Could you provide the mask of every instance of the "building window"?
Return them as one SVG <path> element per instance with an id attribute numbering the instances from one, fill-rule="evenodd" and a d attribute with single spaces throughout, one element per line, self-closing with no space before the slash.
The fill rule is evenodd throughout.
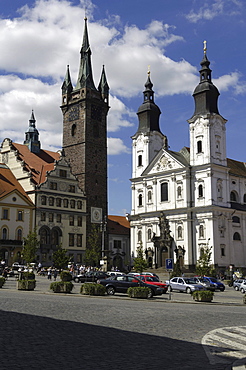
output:
<path id="1" fill-rule="evenodd" d="M 201 225 L 199 227 L 199 238 L 204 238 L 204 227 L 205 226 Z"/>
<path id="2" fill-rule="evenodd" d="M 49 206 L 54 206 L 54 198 L 53 197 L 49 197 Z"/>
<path id="3" fill-rule="evenodd" d="M 138 242 L 141 242 L 142 240 L 142 232 L 140 229 L 138 232 Z"/>
<path id="4" fill-rule="evenodd" d="M 75 200 L 71 200 L 70 202 L 70 206 L 73 210 L 75 207 Z"/>
<path id="5" fill-rule="evenodd" d="M 114 240 L 114 244 L 113 247 L 119 249 L 121 248 L 121 240 Z"/>
<path id="6" fill-rule="evenodd" d="M 74 216 L 70 215 L 72 216 L 69 216 L 69 226 L 74 226 Z"/>
<path id="7" fill-rule="evenodd" d="M 82 247 L 82 234 L 77 234 L 77 247 Z"/>
<path id="8" fill-rule="evenodd" d="M 17 232 L 17 239 L 18 241 L 22 240 L 22 229 L 18 229 Z"/>
<path id="9" fill-rule="evenodd" d="M 182 233 L 183 229 L 182 231 L 182 226 L 178 226 L 178 239 L 182 239 Z"/>
<path id="10" fill-rule="evenodd" d="M 61 223 L 61 214 L 56 214 L 56 219 L 57 223 Z"/>
<path id="11" fill-rule="evenodd" d="M 238 197 L 236 192 L 235 191 L 231 191 L 230 196 L 230 201 L 233 202 L 237 202 L 238 201 Z"/>
<path id="12" fill-rule="evenodd" d="M 142 206 L 143 204 L 143 198 L 142 194 L 139 194 L 138 199 L 138 206 Z"/>
<path id="13" fill-rule="evenodd" d="M 74 246 L 74 234 L 70 233 L 69 234 L 69 246 Z"/>
<path id="14" fill-rule="evenodd" d="M 82 201 L 77 201 L 77 209 L 82 209 Z"/>
<path id="15" fill-rule="evenodd" d="M 224 257 L 225 255 L 225 245 L 224 244 L 220 246 L 222 247 L 220 248 L 221 250 L 221 257 Z"/>
<path id="16" fill-rule="evenodd" d="M 197 153 L 202 153 L 202 141 L 200 140 L 198 141 L 197 142 Z"/>
<path id="17" fill-rule="evenodd" d="M 57 207 L 61 207 L 61 198 L 56 198 L 56 205 Z"/>
<path id="18" fill-rule="evenodd" d="M 142 166 L 142 155 L 139 155 L 138 158 L 138 167 Z"/>
<path id="19" fill-rule="evenodd" d="M 240 223 L 240 218 L 237 216 L 233 216 L 232 218 L 232 222 L 235 223 Z"/>
<path id="20" fill-rule="evenodd" d="M 240 241 L 241 239 L 241 237 L 239 233 L 237 232 L 235 232 L 233 236 L 233 240 L 235 240 Z"/>
<path id="21" fill-rule="evenodd" d="M 79 216 L 77 218 L 77 226 L 81 227 L 82 225 L 82 218 L 83 217 Z"/>
<path id="22" fill-rule="evenodd" d="M 76 124 L 74 124 L 72 125 L 71 134 L 73 136 L 75 136 L 76 132 Z"/>
<path id="23" fill-rule="evenodd" d="M 74 193 L 75 193 L 75 185 L 69 185 L 69 192 Z"/>
<path id="24" fill-rule="evenodd" d="M 41 212 L 41 221 L 46 221 L 46 213 L 45 212 Z"/>
<path id="25" fill-rule="evenodd" d="M 50 182 L 49 184 L 49 188 L 52 190 L 57 190 L 57 183 L 55 182 Z"/>
<path id="26" fill-rule="evenodd" d="M 177 197 L 180 198 L 181 198 L 182 194 L 182 188 L 183 187 L 179 186 L 177 188 Z"/>
<path id="27" fill-rule="evenodd" d="M 7 240 L 7 228 L 3 228 L 2 231 L 2 238 L 3 240 Z"/>
<path id="28" fill-rule="evenodd" d="M 198 187 L 198 196 L 199 198 L 203 198 L 203 185 L 200 184 Z"/>
<path id="29" fill-rule="evenodd" d="M 52 229 L 51 236 L 51 244 L 56 246 L 59 245 L 59 235 L 58 230 L 54 229 L 53 231 Z"/>
<path id="30" fill-rule="evenodd" d="M 53 222 L 54 220 L 54 214 L 53 213 L 49 213 L 49 222 Z"/>
<path id="31" fill-rule="evenodd" d="M 244 194 L 243 198 L 243 202 L 246 203 L 246 194 Z"/>
<path id="32" fill-rule="evenodd" d="M 148 203 L 152 202 L 152 192 L 150 189 L 147 194 L 148 202 Z"/>
<path id="33" fill-rule="evenodd" d="M 65 170 L 60 169 L 59 173 L 60 177 L 65 178 L 67 177 L 67 171 Z"/>
<path id="34" fill-rule="evenodd" d="M 68 208 L 68 199 L 64 199 L 63 202 L 64 208 Z"/>
<path id="35" fill-rule="evenodd" d="M 3 217 L 1 217 L 5 220 L 8 220 L 9 218 L 9 209 L 3 209 Z"/>
<path id="36" fill-rule="evenodd" d="M 152 230 L 150 229 L 149 228 L 147 233 L 148 241 L 151 241 L 152 237 Z"/>
<path id="37" fill-rule="evenodd" d="M 161 184 L 161 201 L 168 201 L 168 184 L 169 183 L 165 182 Z"/>
<path id="38" fill-rule="evenodd" d="M 46 205 L 46 196 L 42 195 L 44 196 L 41 196 L 41 205 Z"/>
<path id="39" fill-rule="evenodd" d="M 23 211 L 17 211 L 17 220 L 19 221 L 23 221 L 23 213 L 24 215 Z"/>
<path id="40" fill-rule="evenodd" d="M 40 231 L 40 243 L 43 244 L 47 245 L 49 242 L 49 236 L 48 231 L 44 228 L 43 227 Z"/>

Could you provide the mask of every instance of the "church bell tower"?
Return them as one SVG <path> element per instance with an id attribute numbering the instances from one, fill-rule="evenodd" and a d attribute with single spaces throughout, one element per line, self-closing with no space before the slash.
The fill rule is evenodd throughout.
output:
<path id="1" fill-rule="evenodd" d="M 87 238 L 92 222 L 100 223 L 107 214 L 107 115 L 109 108 L 109 88 L 106 77 L 104 66 L 103 66 L 100 80 L 98 88 L 96 88 L 93 79 L 91 60 L 91 52 L 89 41 L 87 26 L 87 19 L 85 18 L 84 32 L 82 45 L 80 53 L 81 57 L 77 82 L 75 87 L 73 87 L 68 66 L 65 78 L 62 87 L 62 103 L 61 108 L 63 116 L 63 148 L 66 159 L 70 162 L 72 172 L 77 178 L 79 182 L 79 186 L 85 194 L 87 198 Z"/>

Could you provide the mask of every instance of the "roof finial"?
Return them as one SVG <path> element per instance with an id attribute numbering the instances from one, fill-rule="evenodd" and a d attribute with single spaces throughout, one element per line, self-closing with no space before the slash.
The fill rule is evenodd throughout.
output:
<path id="1" fill-rule="evenodd" d="M 150 65 L 148 65 L 148 73 L 147 71 L 149 77 L 150 75 Z"/>
<path id="2" fill-rule="evenodd" d="M 204 56 L 206 54 L 207 48 L 207 42 L 205 39 L 203 43 L 204 45 L 203 51 L 204 49 Z"/>

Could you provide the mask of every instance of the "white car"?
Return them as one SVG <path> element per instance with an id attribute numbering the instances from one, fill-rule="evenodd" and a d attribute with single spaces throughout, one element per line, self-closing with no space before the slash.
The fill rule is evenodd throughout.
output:
<path id="1" fill-rule="evenodd" d="M 241 284 L 239 288 L 239 291 L 244 294 L 246 293 L 246 281 L 244 280 Z"/>

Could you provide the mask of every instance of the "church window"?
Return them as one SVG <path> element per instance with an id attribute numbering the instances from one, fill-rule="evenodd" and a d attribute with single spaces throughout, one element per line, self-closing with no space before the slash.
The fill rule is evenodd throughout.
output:
<path id="1" fill-rule="evenodd" d="M 142 155 L 139 155 L 138 158 L 138 165 L 139 167 L 142 166 Z"/>
<path id="2" fill-rule="evenodd" d="M 180 198 L 181 198 L 182 194 L 182 188 L 183 187 L 179 186 L 177 188 L 177 197 Z"/>
<path id="3" fill-rule="evenodd" d="M 204 227 L 205 226 L 201 225 L 199 227 L 199 238 L 204 238 Z"/>
<path id="4" fill-rule="evenodd" d="M 148 240 L 151 241 L 152 235 L 152 230 L 150 229 L 149 228 L 147 232 Z"/>
<path id="5" fill-rule="evenodd" d="M 70 215 L 72 216 L 69 216 L 69 226 L 74 226 L 74 216 Z"/>
<path id="6" fill-rule="evenodd" d="M 233 216 L 232 218 L 232 222 L 235 223 L 240 223 L 240 218 L 237 216 Z"/>
<path id="7" fill-rule="evenodd" d="M 241 239 L 241 237 L 239 233 L 237 232 L 235 232 L 233 236 L 233 240 L 235 240 L 240 241 Z"/>
<path id="8" fill-rule="evenodd" d="M 202 153 L 202 141 L 200 140 L 198 141 L 197 142 L 197 153 Z"/>
<path id="9" fill-rule="evenodd" d="M 161 201 L 168 201 L 168 184 L 169 183 L 165 182 L 161 184 Z"/>
<path id="10" fill-rule="evenodd" d="M 138 232 L 138 242 L 141 242 L 142 240 L 142 232 L 140 229 Z"/>
<path id="11" fill-rule="evenodd" d="M 43 244 L 49 244 L 49 237 L 48 230 L 44 228 L 43 227 L 40 231 L 40 243 Z"/>
<path id="12" fill-rule="evenodd" d="M 230 196 L 230 201 L 233 202 L 237 202 L 238 198 L 237 193 L 235 191 L 231 191 Z"/>
<path id="13" fill-rule="evenodd" d="M 139 194 L 138 199 L 138 206 L 142 206 L 143 204 L 143 198 L 142 194 Z"/>
<path id="14" fill-rule="evenodd" d="M 220 247 L 221 251 L 221 257 L 224 257 L 225 255 L 225 246 L 223 243 Z"/>
<path id="15" fill-rule="evenodd" d="M 56 198 L 56 205 L 57 207 L 61 207 L 61 198 Z"/>
<path id="16" fill-rule="evenodd" d="M 71 130 L 71 135 L 74 136 L 76 135 L 76 128 L 77 130 L 76 124 L 73 124 Z"/>
<path id="17" fill-rule="evenodd" d="M 198 194 L 199 198 L 202 198 L 203 196 L 203 186 L 201 183 L 198 187 Z"/>
<path id="18" fill-rule="evenodd" d="M 9 216 L 9 209 L 3 209 L 3 217 L 2 218 L 6 220 L 8 220 Z"/>
<path id="19" fill-rule="evenodd" d="M 24 212 L 20 210 L 18 211 L 17 212 L 17 220 L 19 221 L 23 221 L 23 218 Z"/>
<path id="20" fill-rule="evenodd" d="M 54 204 L 54 198 L 53 197 L 49 197 L 49 206 L 53 206 Z"/>
<path id="21" fill-rule="evenodd" d="M 152 200 L 152 194 L 151 190 L 149 190 L 147 195 L 148 199 L 148 203 L 150 203 Z"/>
<path id="22" fill-rule="evenodd" d="M 8 236 L 7 229 L 8 228 L 3 228 L 2 231 L 2 239 L 5 240 L 7 239 L 7 234 Z"/>
<path id="23" fill-rule="evenodd" d="M 41 196 L 41 205 L 46 205 L 46 196 Z"/>
<path id="24" fill-rule="evenodd" d="M 17 231 L 17 239 L 18 241 L 22 240 L 22 229 L 19 228 Z"/>
<path id="25" fill-rule="evenodd" d="M 178 226 L 178 238 L 181 239 L 182 239 L 182 233 L 183 229 L 182 231 L 182 226 Z"/>

